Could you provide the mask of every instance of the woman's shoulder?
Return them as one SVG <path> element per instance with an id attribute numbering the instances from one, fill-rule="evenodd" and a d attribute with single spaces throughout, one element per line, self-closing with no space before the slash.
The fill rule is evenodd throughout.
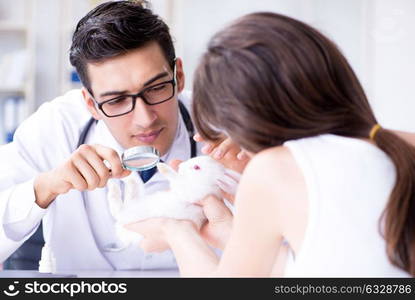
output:
<path id="1" fill-rule="evenodd" d="M 247 203 L 249 200 L 252 210 L 263 208 L 261 213 L 264 217 L 269 216 L 273 218 L 283 233 L 287 233 L 294 219 L 300 224 L 294 228 L 301 227 L 302 223 L 297 220 L 302 219 L 306 220 L 307 210 L 306 202 L 307 198 L 307 190 L 305 180 L 302 172 L 289 148 L 285 146 L 279 146 L 266 149 L 253 156 L 247 166 L 243 174 L 241 181 L 243 192 L 251 196 L 250 199 L 246 199 Z"/>
<path id="2" fill-rule="evenodd" d="M 256 188 L 258 193 L 273 202 L 281 208 L 287 206 L 286 199 L 299 196 L 305 194 L 305 185 L 303 175 L 292 154 L 288 147 L 283 146 L 279 146 L 266 149 L 253 156 L 245 169 L 241 182 L 253 189 Z"/>
<path id="3" fill-rule="evenodd" d="M 260 181 L 285 182 L 290 180 L 290 175 L 294 175 L 298 169 L 299 170 L 294 157 L 288 147 L 282 146 L 278 146 L 276 147 L 268 148 L 254 155 L 248 164 L 244 173 L 248 176 L 252 176 L 254 181 L 260 180 Z"/>

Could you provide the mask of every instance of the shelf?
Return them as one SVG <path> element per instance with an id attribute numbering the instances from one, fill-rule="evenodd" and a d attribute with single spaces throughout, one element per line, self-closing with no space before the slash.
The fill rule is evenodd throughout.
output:
<path id="1" fill-rule="evenodd" d="M 21 87 L 1 87 L 0 85 L 0 95 L 9 94 L 25 94 L 25 88 Z"/>
<path id="2" fill-rule="evenodd" d="M 27 27 L 25 25 L 21 24 L 17 24 L 4 22 L 0 22 L 0 31 L 7 32 L 15 32 L 13 33 L 19 32 L 23 33 L 27 31 Z"/>
<path id="3" fill-rule="evenodd" d="M 20 124 L 22 120 L 35 110 L 34 92 L 35 64 L 35 43 L 36 23 L 34 17 L 37 10 L 35 4 L 43 1 L 29 0 L 0 0 L 0 9 L 1 13 L 0 26 L 0 67 L 1 71 L 0 86 L 0 145 L 6 142 L 9 133 Z M 15 101 L 20 104 L 15 107 L 18 118 L 11 123 L 10 105 Z"/>

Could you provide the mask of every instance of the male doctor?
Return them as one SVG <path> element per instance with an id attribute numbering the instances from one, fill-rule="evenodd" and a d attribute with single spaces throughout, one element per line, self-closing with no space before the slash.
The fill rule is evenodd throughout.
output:
<path id="1" fill-rule="evenodd" d="M 176 263 L 170 251 L 147 254 L 137 247 L 116 248 L 118 241 L 114 228 L 114 219 L 110 213 L 106 197 L 106 184 L 109 178 L 123 178 L 131 173 L 121 166 L 120 155 L 125 149 L 140 145 L 151 145 L 159 150 L 163 161 L 168 162 L 174 159 L 185 160 L 201 152 L 196 150 L 192 140 L 193 130 L 189 114 L 189 96 L 182 93 L 184 86 L 184 76 L 181 58 L 176 58 L 168 26 L 149 10 L 137 2 L 118 1 L 103 3 L 91 11 L 77 24 L 70 51 L 70 61 L 77 71 L 84 86 L 81 90 L 74 90 L 42 106 L 17 129 L 12 143 L 0 148 L 0 212 L 2 225 L 0 231 L 0 262 L 5 259 L 36 231 L 42 219 L 45 240 L 55 256 L 57 271 L 76 270 L 148 269 L 176 267 Z M 148 175 L 136 174 L 137 180 L 143 181 L 146 194 L 168 187 L 165 179 L 157 173 Z M 109 161 L 110 169 L 105 165 L 104 160 Z"/>

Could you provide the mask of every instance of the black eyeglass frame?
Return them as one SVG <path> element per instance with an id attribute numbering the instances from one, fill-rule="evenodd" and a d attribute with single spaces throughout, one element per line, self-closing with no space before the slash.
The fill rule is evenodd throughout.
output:
<path id="1" fill-rule="evenodd" d="M 147 106 L 157 105 L 168 101 L 173 98 L 176 92 L 175 90 L 177 82 L 176 77 L 176 59 L 175 59 L 173 68 L 173 79 L 156 84 L 145 88 L 139 92 L 135 94 L 127 94 L 123 95 L 104 101 L 100 103 L 96 101 L 91 92 L 90 93 L 91 97 L 95 103 L 97 107 L 105 116 L 110 118 L 125 115 L 129 113 L 135 109 L 137 98 L 141 98 Z M 168 98 L 164 100 L 155 103 L 151 103 L 145 98 L 144 94 L 145 92 L 158 86 L 164 85 L 165 84 L 173 84 L 173 90 L 172 95 Z M 132 97 L 132 105 L 131 110 L 127 111 L 127 112 L 115 115 L 108 115 L 102 107 L 105 104 L 112 101 L 115 101 L 120 98 L 124 98 L 125 97 Z"/>

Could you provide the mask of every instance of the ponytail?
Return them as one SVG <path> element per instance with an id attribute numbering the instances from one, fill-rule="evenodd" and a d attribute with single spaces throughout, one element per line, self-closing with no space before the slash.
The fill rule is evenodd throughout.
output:
<path id="1" fill-rule="evenodd" d="M 415 147 L 413 147 L 391 131 L 381 128 L 376 124 L 372 129 L 370 137 L 376 144 L 376 145 L 388 155 L 396 167 L 396 182 L 387 205 L 380 220 L 381 228 L 381 232 L 386 241 L 387 247 L 387 254 L 391 262 L 396 266 L 408 272 L 411 276 L 415 276 Z"/>

